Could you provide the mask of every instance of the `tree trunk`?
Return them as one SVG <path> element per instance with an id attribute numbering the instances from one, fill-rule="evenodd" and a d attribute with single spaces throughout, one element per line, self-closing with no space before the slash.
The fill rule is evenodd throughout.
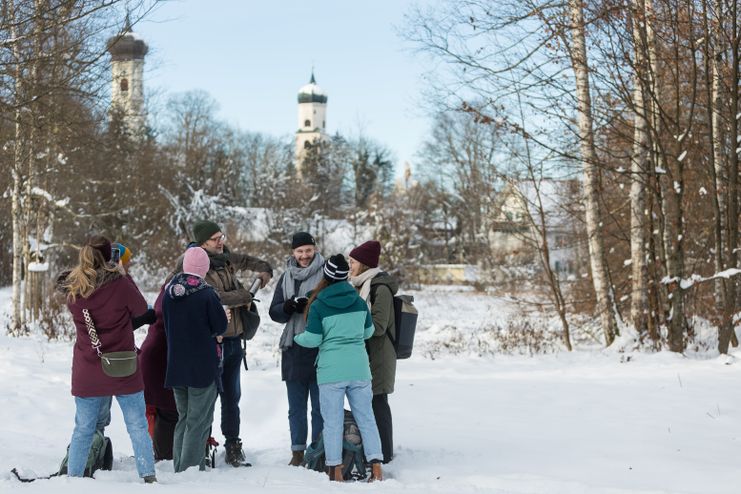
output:
<path id="1" fill-rule="evenodd" d="M 647 78 L 647 74 L 644 38 L 640 27 L 645 16 L 645 6 L 641 0 L 633 0 L 633 20 L 632 24 L 635 53 L 634 65 L 636 72 L 634 79 L 633 99 L 634 111 L 634 133 L 631 166 L 630 212 L 631 228 L 630 244 L 631 252 L 631 321 L 643 341 L 648 333 L 648 302 L 646 252 L 646 207 L 645 194 L 648 165 L 648 143 L 645 100 L 643 86 Z"/>
<path id="2" fill-rule="evenodd" d="M 614 298 L 609 282 L 604 250 L 603 236 L 601 231 L 602 219 L 601 207 L 599 202 L 600 184 L 596 151 L 594 141 L 588 62 L 585 41 L 585 28 L 581 0 L 569 0 L 570 26 L 571 37 L 570 56 L 576 84 L 576 94 L 578 110 L 578 123 L 581 157 L 585 184 L 584 188 L 586 211 L 586 222 L 592 277 L 598 311 L 606 345 L 611 345 L 617 332 Z"/>
<path id="3" fill-rule="evenodd" d="M 731 6 L 731 38 L 730 97 L 730 128 L 729 137 L 732 150 L 729 157 L 727 208 L 727 266 L 732 269 L 738 266 L 738 229 L 739 225 L 738 216 L 738 189 L 739 155 L 741 144 L 739 140 L 739 94 L 738 89 L 740 80 L 739 73 L 739 42 L 737 1 L 732 1 Z M 733 317 L 735 309 L 737 286 L 734 276 L 728 280 L 726 287 L 727 298 L 723 313 L 723 323 L 720 330 L 718 348 L 720 353 L 727 354 L 733 331 Z"/>
<path id="4" fill-rule="evenodd" d="M 21 65 L 21 55 L 19 43 L 15 40 L 12 44 L 12 51 L 15 64 L 14 73 L 14 98 L 15 110 L 14 121 L 15 129 L 13 155 L 12 176 L 13 182 L 11 196 L 11 208 L 13 235 L 12 295 L 11 302 L 12 308 L 10 324 L 8 329 L 11 334 L 17 335 L 24 332 L 25 324 L 23 318 L 22 303 L 22 282 L 23 244 L 25 240 L 25 229 L 23 223 L 22 199 L 24 178 L 23 173 L 23 109 L 21 103 L 23 91 Z M 16 40 L 18 36 L 15 15 L 15 6 L 13 0 L 8 0 L 6 7 L 11 33 L 11 39 Z"/>

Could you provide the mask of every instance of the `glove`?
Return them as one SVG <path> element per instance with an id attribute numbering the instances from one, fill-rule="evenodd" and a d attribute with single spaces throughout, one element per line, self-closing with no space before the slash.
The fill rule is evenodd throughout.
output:
<path id="1" fill-rule="evenodd" d="M 265 287 L 271 279 L 272 278 L 272 274 L 268 272 L 259 272 L 261 273 L 257 273 L 257 277 L 261 279 L 261 287 L 259 288 L 265 288 Z"/>
<path id="2" fill-rule="evenodd" d="M 296 311 L 302 313 L 303 313 L 306 307 L 308 302 L 308 298 L 304 297 L 301 297 L 296 299 Z"/>
<path id="3" fill-rule="evenodd" d="M 283 310 L 286 314 L 291 315 L 297 311 L 298 309 L 298 303 L 296 299 L 296 297 L 292 297 L 292 298 L 285 301 L 283 305 Z"/>

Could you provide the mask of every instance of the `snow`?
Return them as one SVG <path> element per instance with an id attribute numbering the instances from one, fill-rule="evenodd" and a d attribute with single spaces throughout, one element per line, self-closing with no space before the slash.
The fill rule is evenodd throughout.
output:
<path id="1" fill-rule="evenodd" d="M 685 150 L 679 155 L 678 160 L 679 162 L 683 161 L 687 154 L 687 151 Z"/>
<path id="2" fill-rule="evenodd" d="M 44 272 L 49 270 L 49 264 L 47 263 L 30 262 L 28 265 L 28 270 L 32 272 Z"/>
<path id="3" fill-rule="evenodd" d="M 0 492 L 71 494 L 93 488 L 110 494 L 140 492 L 146 489 L 185 494 L 234 491 L 284 494 L 351 491 L 416 494 L 457 493 L 543 494 L 550 493 L 698 493 L 729 494 L 738 492 L 741 449 L 741 394 L 733 391 L 741 380 L 740 351 L 727 358 L 711 354 L 633 353 L 627 350 L 631 337 L 626 333 L 608 350 L 582 345 L 581 350 L 532 357 L 500 355 L 477 356 L 472 342 L 489 326 L 524 320 L 510 298 L 488 295 L 465 288 L 445 286 L 412 291 L 421 314 L 413 358 L 398 363 L 396 391 L 389 397 L 394 416 L 396 457 L 385 469 L 388 480 L 370 485 L 330 485 L 323 474 L 285 465 L 290 457 L 286 399 L 275 348 L 281 326 L 266 320 L 265 308 L 270 292 L 260 294 L 264 325 L 247 350 L 250 371 L 242 373 L 242 436 L 252 468 L 224 468 L 222 447 L 214 471 L 173 474 L 172 462 L 157 463 L 158 486 L 145 487 L 136 477 L 131 448 L 119 409 L 114 404 L 112 425 L 106 430 L 114 445 L 114 471 L 96 473 L 96 480 L 61 477 L 21 485 L 8 471 L 15 466 L 28 475 L 45 475 L 57 469 L 73 427 L 74 405 L 69 390 L 72 343 L 46 340 L 42 335 L 16 339 L 0 334 L 0 393 L 5 398 L 0 413 L 0 472 Z M 10 288 L 0 289 L 0 315 L 9 309 Z M 463 346 L 441 350 L 439 345 L 469 339 Z M 214 431 L 221 442 L 216 419 Z"/>

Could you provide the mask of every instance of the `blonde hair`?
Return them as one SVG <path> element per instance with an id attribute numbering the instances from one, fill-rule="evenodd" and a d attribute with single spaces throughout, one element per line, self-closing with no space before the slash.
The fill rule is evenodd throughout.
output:
<path id="1" fill-rule="evenodd" d="M 80 250 L 79 255 L 79 261 L 77 266 L 73 268 L 67 277 L 64 285 L 67 290 L 67 297 L 68 301 L 74 302 L 78 296 L 85 298 L 89 297 L 95 291 L 99 270 L 114 272 L 119 272 L 118 266 L 111 263 L 107 263 L 102 253 L 99 248 L 111 243 L 105 237 L 99 236 L 92 236 Z"/>

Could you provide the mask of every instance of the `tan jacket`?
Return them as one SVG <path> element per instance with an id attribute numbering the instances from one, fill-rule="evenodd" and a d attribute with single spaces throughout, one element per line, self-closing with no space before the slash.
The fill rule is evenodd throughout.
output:
<path id="1" fill-rule="evenodd" d="M 223 335 L 225 338 L 238 336 L 243 333 L 243 323 L 238 311 L 247 310 L 252 302 L 252 297 L 248 289 L 244 287 L 236 275 L 239 271 L 268 272 L 272 274 L 272 268 L 267 262 L 248 255 L 230 252 L 225 248 L 225 254 L 229 257 L 225 265 L 213 259 L 219 256 L 209 253 L 211 261 L 211 266 L 205 278 L 206 282 L 213 287 L 219 296 L 222 304 L 231 308 L 231 318 L 227 330 Z M 178 272 L 182 271 L 182 256 L 178 259 L 177 268 Z"/>

